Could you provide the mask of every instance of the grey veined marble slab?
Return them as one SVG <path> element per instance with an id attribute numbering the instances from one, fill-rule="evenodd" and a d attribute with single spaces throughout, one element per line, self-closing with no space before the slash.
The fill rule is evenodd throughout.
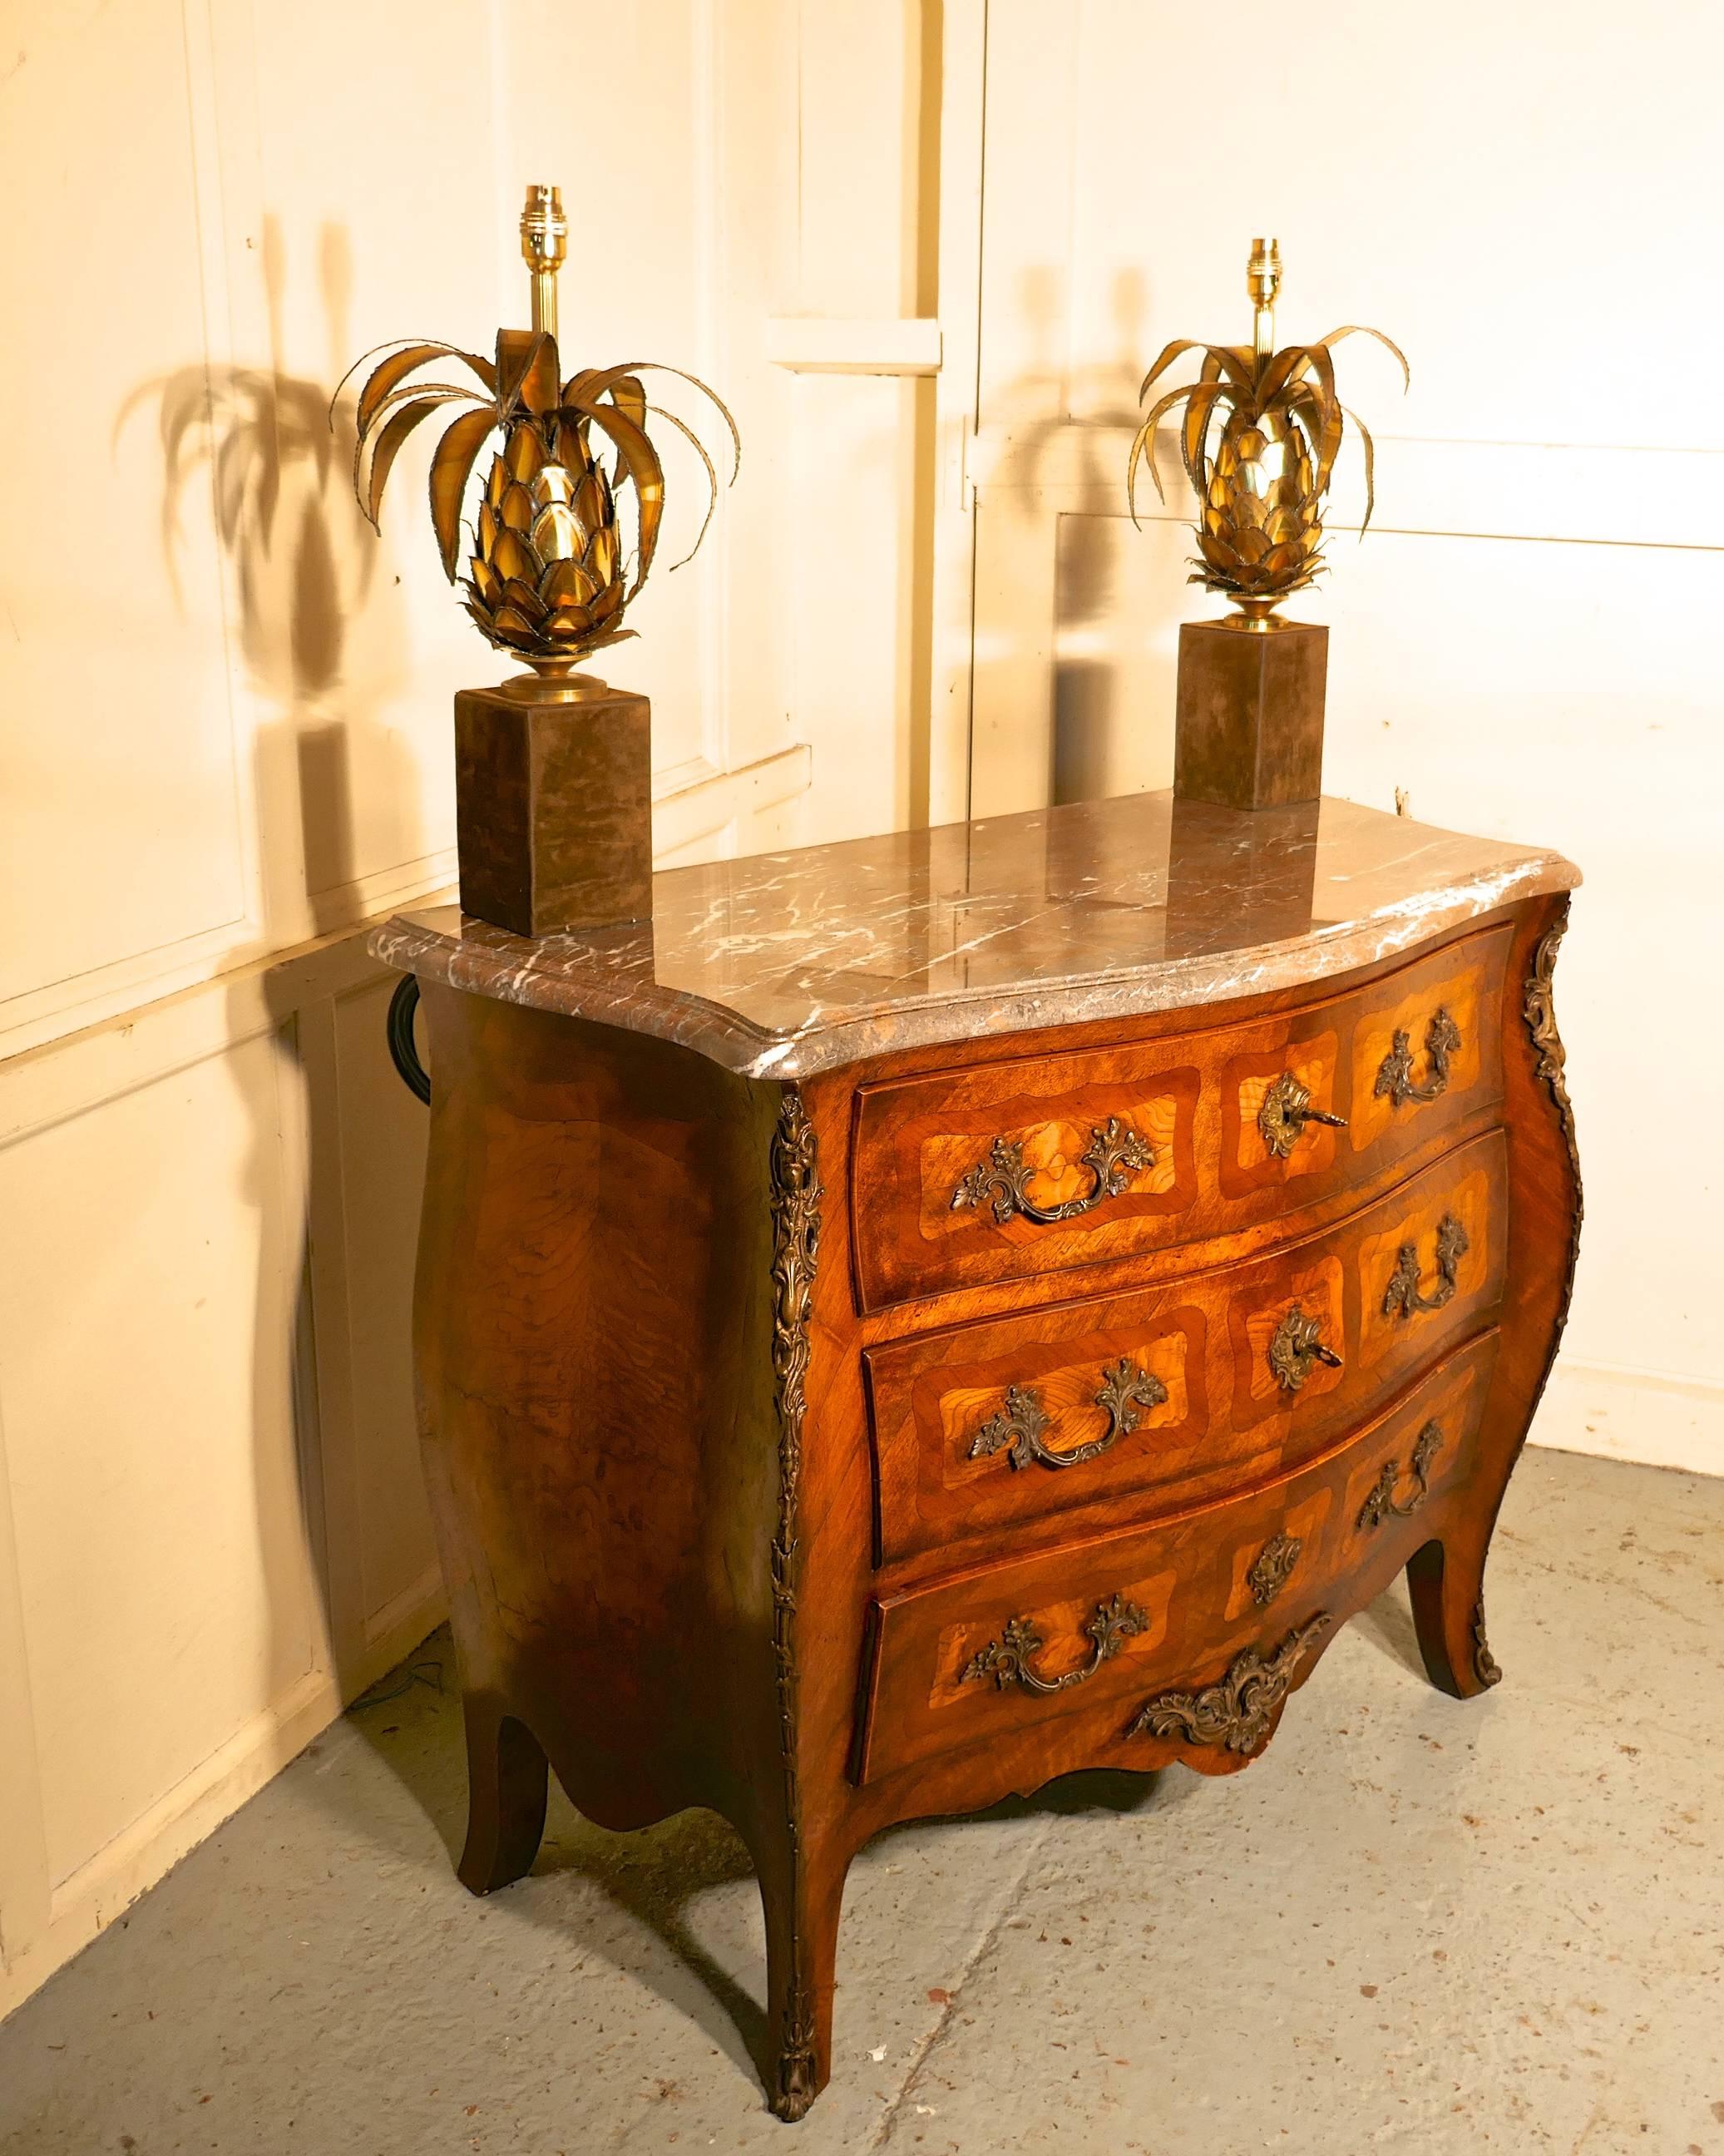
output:
<path id="1" fill-rule="evenodd" d="M 1578 885 L 1579 871 L 1557 853 L 1456 834 L 1341 801 L 1241 814 L 1156 793 L 659 872 L 651 923 L 526 940 L 444 906 L 397 916 L 372 933 L 370 949 L 393 966 L 467 991 L 674 1039 L 748 1076 L 794 1079 L 870 1055 L 989 1034 L 1219 1002 L 1360 968 L 1511 901 Z"/>

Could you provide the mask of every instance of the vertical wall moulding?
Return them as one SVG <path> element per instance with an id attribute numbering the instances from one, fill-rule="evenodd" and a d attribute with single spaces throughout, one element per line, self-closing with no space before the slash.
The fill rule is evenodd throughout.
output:
<path id="1" fill-rule="evenodd" d="M 972 700 L 975 503 L 970 470 L 979 407 L 983 143 L 988 0 L 944 0 L 940 22 L 936 258 L 928 305 L 938 314 L 942 363 L 935 381 L 936 498 L 931 566 L 927 820 L 936 826 L 970 814 Z"/>
<path id="2" fill-rule="evenodd" d="M 728 372 L 723 314 L 726 194 L 723 18 L 718 0 L 696 0 L 690 13 L 694 54 L 690 126 L 700 182 L 695 198 L 697 296 L 695 352 L 691 371 L 706 381 L 721 382 Z M 695 571 L 700 579 L 701 752 L 715 772 L 730 768 L 728 595 L 731 586 L 731 543 L 727 518 L 717 518 Z"/>

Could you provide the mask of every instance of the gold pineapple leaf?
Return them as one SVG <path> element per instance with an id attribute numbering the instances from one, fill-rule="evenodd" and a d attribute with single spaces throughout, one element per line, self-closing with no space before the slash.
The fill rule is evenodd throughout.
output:
<path id="1" fill-rule="evenodd" d="M 674 413 L 650 403 L 644 408 L 646 413 L 663 420 L 680 434 L 691 445 L 703 465 L 709 485 L 708 499 L 698 531 L 687 552 L 670 565 L 673 572 L 693 558 L 702 543 L 716 508 L 718 488 L 717 475 L 710 454 L 695 431 Z"/>
<path id="2" fill-rule="evenodd" d="M 718 489 L 717 475 L 711 456 L 696 431 L 669 409 L 649 402 L 640 377 L 647 372 L 671 374 L 697 389 L 722 418 L 732 443 L 732 465 L 728 483 L 733 485 L 740 470 L 741 440 L 734 418 L 725 402 L 700 378 L 682 369 L 660 363 L 635 362 L 602 370 L 590 370 L 572 377 L 564 386 L 565 403 L 583 403 L 607 396 L 643 434 L 648 414 L 664 420 L 692 445 L 702 463 L 709 483 L 708 501 L 693 545 L 671 567 L 680 567 L 697 552 L 716 510 Z"/>
<path id="3" fill-rule="evenodd" d="M 496 406 L 499 419 L 505 424 L 524 412 L 541 418 L 556 408 L 558 402 L 558 358 L 555 341 L 544 331 L 499 331 L 497 341 Z"/>
<path id="4" fill-rule="evenodd" d="M 1348 410 L 1346 415 L 1351 418 L 1359 434 L 1362 446 L 1366 493 L 1366 502 L 1359 533 L 1361 541 L 1370 522 L 1374 506 L 1374 444 L 1368 429 L 1358 415 Z"/>
<path id="5" fill-rule="evenodd" d="M 453 401 L 490 407 L 480 393 L 454 385 L 428 383 L 402 387 L 374 404 L 369 420 L 355 434 L 354 483 L 356 495 L 374 527 L 377 528 L 382 493 L 390 468 L 404 440 L 430 412 Z M 364 473 L 368 454 L 369 477 Z M 387 424 L 378 427 L 387 413 Z"/>
<path id="6" fill-rule="evenodd" d="M 1398 360 L 1403 373 L 1404 391 L 1410 388 L 1410 369 L 1404 354 L 1398 345 L 1384 333 L 1371 326 L 1349 324 L 1330 332 L 1320 341 L 1326 346 L 1331 346 L 1348 336 L 1362 335 L 1371 337 L 1383 346 Z"/>
<path id="7" fill-rule="evenodd" d="M 685 382 L 700 392 L 724 420 L 733 449 L 731 482 L 740 471 L 741 441 L 734 418 L 726 403 L 707 383 L 690 372 L 665 363 L 634 362 L 618 367 L 591 371 L 585 376 L 571 378 L 582 383 L 582 395 L 591 397 L 606 393 L 613 379 L 633 381 L 639 388 L 638 377 L 645 372 L 668 373 Z"/>
<path id="8" fill-rule="evenodd" d="M 624 413 L 613 404 L 595 398 L 592 402 L 572 403 L 564 407 L 565 424 L 574 424 L 583 419 L 601 429 L 610 439 L 634 487 L 639 506 L 639 536 L 636 574 L 627 597 L 632 598 L 644 584 L 654 558 L 663 512 L 664 485 L 662 465 L 650 439 Z"/>
<path id="9" fill-rule="evenodd" d="M 539 661 L 567 659 L 634 634 L 621 624 L 622 610 L 644 584 L 658 549 L 664 506 L 664 475 L 658 449 L 646 429 L 649 416 L 663 420 L 693 445 L 708 479 L 708 500 L 690 556 L 702 541 L 716 504 L 717 470 L 699 434 L 676 414 L 650 403 L 642 377 L 652 362 L 580 371 L 562 382 L 555 339 L 542 331 L 500 331 L 495 363 L 440 341 L 411 339 L 387 347 L 363 386 L 356 410 L 355 495 L 374 526 L 390 472 L 406 440 L 432 412 L 451 403 L 468 404 L 444 430 L 430 459 L 431 518 L 446 575 L 456 582 L 464 505 L 479 454 L 495 431 L 504 436 L 478 501 L 475 549 L 464 582 L 467 609 L 490 641 Z M 625 588 L 615 489 L 627 480 L 635 489 L 634 579 Z M 706 383 L 675 367 L 662 367 L 698 388 L 721 415 L 732 440 L 731 480 L 740 465 L 740 438 L 730 410 Z M 413 379 L 429 362 L 452 356 L 468 367 L 479 386 Z M 594 456 L 589 438 L 594 428 L 616 454 L 614 478 Z"/>
<path id="10" fill-rule="evenodd" d="M 1147 456 L 1149 470 L 1159 498 L 1165 503 L 1166 495 L 1154 457 L 1154 432 L 1162 417 L 1184 400 L 1202 400 L 1204 416 L 1198 434 L 1207 432 L 1208 418 L 1217 400 L 1232 393 L 1225 382 L 1212 382 L 1192 384 L 1167 393 L 1157 403 L 1135 436 L 1128 461 L 1127 482 L 1128 501 L 1134 522 L 1137 521 L 1135 497 L 1136 476 L 1140 459 Z M 1189 419 L 1182 426 L 1182 457 L 1196 492 L 1203 493 L 1185 450 L 1191 430 Z"/>
<path id="11" fill-rule="evenodd" d="M 1401 350 L 1381 331 L 1348 324 L 1315 344 L 1296 344 L 1260 356 L 1252 349 L 1186 340 L 1170 341 L 1145 376 L 1139 395 L 1142 402 L 1181 357 L 1202 353 L 1197 382 L 1161 393 L 1132 438 L 1126 475 L 1128 508 L 1137 521 L 1136 488 L 1140 466 L 1146 456 L 1158 495 L 1166 500 L 1153 449 L 1157 427 L 1167 414 L 1180 410 L 1180 455 L 1199 507 L 1193 581 L 1238 597 L 1277 598 L 1308 586 L 1323 572 L 1321 507 L 1351 418 L 1359 431 L 1365 468 L 1367 525 L 1374 506 L 1374 445 L 1364 424 L 1337 398 L 1331 346 L 1347 335 L 1370 335 L 1396 357 L 1407 384 L 1411 374 Z"/>
<path id="12" fill-rule="evenodd" d="M 446 576 L 454 582 L 459 552 L 460 511 L 468 481 L 480 449 L 499 423 L 495 408 L 488 405 L 456 418 L 440 439 L 431 464 L 428 486 L 432 521 Z"/>
<path id="13" fill-rule="evenodd" d="M 1254 387 L 1255 373 L 1252 354 L 1242 348 L 1211 345 L 1198 340 L 1176 340 L 1170 341 L 1145 377 L 1139 391 L 1140 403 L 1153 383 L 1173 361 L 1187 352 L 1201 350 L 1248 396 Z"/>
<path id="14" fill-rule="evenodd" d="M 378 529 L 382 495 L 395 458 L 408 437 L 422 421 L 446 400 L 434 396 L 405 403 L 393 413 L 380 433 L 372 439 L 368 478 L 362 489 L 360 479 L 360 460 L 366 445 L 362 439 L 355 450 L 355 490 L 363 511 L 374 529 Z"/>
<path id="15" fill-rule="evenodd" d="M 380 345 L 361 357 L 341 379 L 331 401 L 331 411 L 348 379 L 377 352 L 391 352 L 391 357 L 380 362 L 362 389 L 356 413 L 356 424 L 362 433 L 367 431 L 376 418 L 376 406 L 409 375 L 434 358 L 455 357 L 469 367 L 490 393 L 495 393 L 495 372 L 490 362 L 482 357 L 441 341 L 406 340 Z"/>

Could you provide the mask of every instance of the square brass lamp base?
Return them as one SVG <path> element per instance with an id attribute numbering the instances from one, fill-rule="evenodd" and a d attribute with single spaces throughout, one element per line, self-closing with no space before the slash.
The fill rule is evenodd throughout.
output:
<path id="1" fill-rule="evenodd" d="M 1214 621 L 1184 624 L 1180 631 L 1176 714 L 1175 797 L 1240 808 L 1284 806 L 1316 799 L 1321 793 L 1328 630 L 1324 626 L 1287 623 L 1258 630 Z"/>
<path id="2" fill-rule="evenodd" d="M 457 826 L 461 910 L 523 936 L 539 937 L 570 930 L 645 920 L 652 916 L 649 700 L 593 681 L 566 685 L 527 680 L 499 687 L 460 691 L 455 697 Z"/>

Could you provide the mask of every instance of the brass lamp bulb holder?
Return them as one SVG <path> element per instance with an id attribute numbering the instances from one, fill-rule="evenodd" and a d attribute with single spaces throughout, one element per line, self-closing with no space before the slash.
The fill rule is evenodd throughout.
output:
<path id="1" fill-rule="evenodd" d="M 555 339 L 558 333 L 556 277 L 567 257 L 567 224 L 563 214 L 559 187 L 536 182 L 528 187 L 520 225 L 521 250 L 531 278 L 531 324 L 533 330 Z"/>

